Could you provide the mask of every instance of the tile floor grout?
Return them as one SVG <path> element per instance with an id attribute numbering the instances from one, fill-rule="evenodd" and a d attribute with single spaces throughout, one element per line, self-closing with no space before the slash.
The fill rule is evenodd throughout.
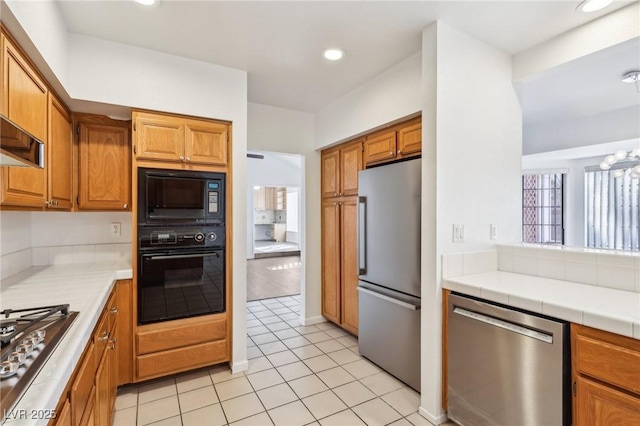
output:
<path id="1" fill-rule="evenodd" d="M 133 390 L 136 394 L 135 405 L 118 406 L 113 425 L 131 425 L 131 419 L 122 411 L 135 409 L 135 425 L 184 425 L 184 415 L 208 409 L 217 410 L 224 420 L 224 424 L 259 424 L 266 419 L 273 424 L 281 424 L 274 411 L 295 404 L 301 404 L 308 421 L 295 424 L 344 424 L 344 415 L 363 424 L 430 425 L 427 420 L 417 415 L 420 395 L 358 354 L 356 338 L 330 322 L 303 327 L 290 315 L 299 313 L 299 295 L 273 298 L 247 303 L 247 322 L 256 320 L 254 327 L 247 327 L 249 370 L 232 375 L 227 364 L 204 368 L 119 389 L 118 400 L 123 401 Z M 154 418 L 150 423 L 140 412 L 141 407 L 146 410 L 149 404 L 164 400 L 167 407 L 176 399 L 178 414 L 169 414 L 163 418 Z M 212 388 L 216 398 L 209 404 L 189 407 L 184 393 Z M 260 403 L 245 415 L 234 413 L 229 402 L 252 396 Z M 411 404 L 411 413 L 404 415 L 405 410 L 391 405 L 389 394 L 403 392 L 400 403 Z M 363 395 L 349 403 L 346 392 L 342 397 L 335 389 L 359 387 Z M 170 393 L 140 402 L 140 392 L 157 392 L 156 385 Z M 381 422 L 376 418 L 367 417 L 369 408 L 383 410 L 390 420 Z M 343 366 L 352 364 L 351 369 L 360 362 L 369 371 L 354 376 Z M 322 399 L 328 406 L 327 397 L 332 400 L 331 409 L 321 410 L 311 403 Z M 196 383 L 195 387 L 185 386 L 181 392 L 178 383 L 188 383 L 192 380 L 203 380 L 204 384 Z M 334 370 L 341 371 L 339 381 L 329 380 Z M 284 399 L 267 403 L 267 394 L 280 398 L 285 394 Z M 323 332 L 315 342 L 304 336 Z M 258 336 L 268 336 L 256 340 L 270 339 L 261 343 L 253 341 Z M 317 387 L 313 389 L 295 389 L 299 383 L 301 387 Z M 316 385 L 309 385 L 310 376 L 314 378 Z M 202 425 L 214 424 L 202 418 Z M 293 330 L 298 335 L 293 337 L 279 337 L 291 335 Z M 255 313 L 267 312 L 258 318 Z M 213 377 L 223 374 L 219 381 Z M 377 391 L 371 388 L 378 382 Z M 412 400 L 407 402 L 406 391 Z M 283 319 L 281 315 L 288 316 L 289 320 Z M 244 378 L 246 382 L 234 381 Z M 270 317 L 269 322 L 262 321 Z"/>

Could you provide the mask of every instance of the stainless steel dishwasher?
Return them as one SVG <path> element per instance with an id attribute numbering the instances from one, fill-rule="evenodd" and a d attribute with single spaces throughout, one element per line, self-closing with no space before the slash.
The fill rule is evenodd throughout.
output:
<path id="1" fill-rule="evenodd" d="M 569 323 L 482 300 L 452 293 L 449 297 L 448 308 L 448 401 L 447 414 L 449 418 L 464 426 L 498 425 L 509 426 L 534 426 L 571 425 L 570 362 Z"/>

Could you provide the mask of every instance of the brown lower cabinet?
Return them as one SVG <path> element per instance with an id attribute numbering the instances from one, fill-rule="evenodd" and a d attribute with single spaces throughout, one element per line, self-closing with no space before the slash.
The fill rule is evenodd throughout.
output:
<path id="1" fill-rule="evenodd" d="M 571 333 L 574 403 L 574 415 L 573 424 L 583 426 L 628 425 L 640 426 L 640 340 L 622 336 L 572 323 Z"/>
<path id="2" fill-rule="evenodd" d="M 356 336 L 358 332 L 358 296 L 357 291 L 358 281 L 357 258 L 357 197 L 343 197 L 345 198 L 323 200 L 322 207 L 322 315 L 329 320 L 339 325 Z"/>
<path id="3" fill-rule="evenodd" d="M 122 280 L 117 282 L 102 313 L 78 365 L 58 404 L 56 418 L 52 423 L 56 425 L 87 425 L 110 426 L 112 422 L 112 417 L 118 385 L 120 380 L 119 375 L 122 365 L 131 364 L 131 353 L 122 355 L 118 348 L 119 342 L 123 340 L 121 336 L 132 336 L 130 331 L 132 323 L 130 313 L 126 306 L 121 310 L 119 305 L 124 299 L 130 304 L 130 296 L 128 300 L 124 295 L 131 294 L 131 280 Z"/>

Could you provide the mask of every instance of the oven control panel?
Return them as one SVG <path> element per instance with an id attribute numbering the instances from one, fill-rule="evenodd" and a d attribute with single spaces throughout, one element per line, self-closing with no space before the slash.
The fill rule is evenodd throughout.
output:
<path id="1" fill-rule="evenodd" d="M 210 226 L 199 228 L 171 228 L 167 227 L 157 228 L 139 228 L 138 237 L 139 248 L 181 247 L 223 247 L 225 239 L 225 228 L 220 226 Z"/>

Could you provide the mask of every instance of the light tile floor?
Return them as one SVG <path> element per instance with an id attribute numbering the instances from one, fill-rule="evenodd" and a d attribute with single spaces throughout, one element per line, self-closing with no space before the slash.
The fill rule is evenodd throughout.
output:
<path id="1" fill-rule="evenodd" d="M 188 426 L 247 425 L 402 425 L 430 425 L 425 419 L 418 415 L 419 394 L 359 355 L 356 338 L 330 323 L 301 327 L 298 322 L 299 296 L 289 296 L 247 303 L 247 325 L 249 370 L 234 375 L 226 364 L 119 389 L 113 425 L 181 425 Z"/>

